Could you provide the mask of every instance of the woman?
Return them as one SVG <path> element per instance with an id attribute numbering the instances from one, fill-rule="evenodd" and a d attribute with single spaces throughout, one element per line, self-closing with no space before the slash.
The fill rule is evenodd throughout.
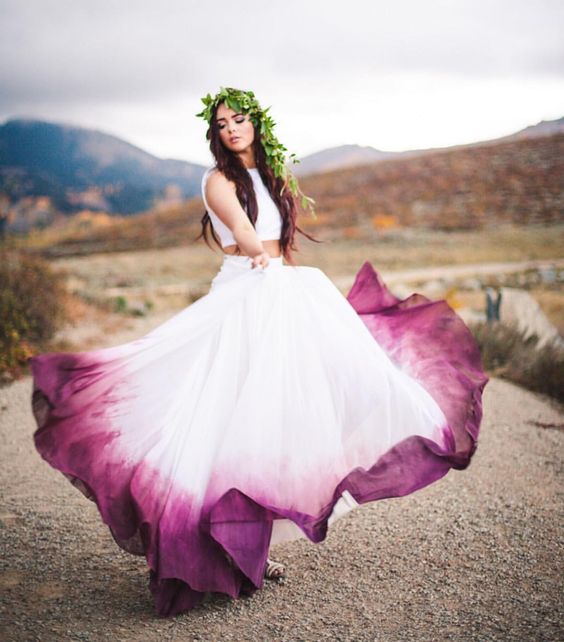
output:
<path id="1" fill-rule="evenodd" d="M 193 608 L 213 592 L 248 596 L 262 586 L 263 577 L 280 577 L 285 568 L 267 557 L 271 545 L 304 537 L 316 543 L 325 539 L 329 525 L 359 504 L 412 492 L 444 476 L 450 468 L 465 469 L 474 453 L 482 414 L 481 395 L 486 382 L 477 345 L 465 324 L 444 301 L 432 302 L 418 294 L 401 301 L 390 293 L 368 261 L 362 266 L 346 299 L 320 269 L 294 264 L 297 196 L 305 208 L 314 202 L 300 192 L 295 178 L 286 172 L 284 150 L 272 132 L 273 122 L 251 93 L 223 87 L 216 96 L 203 99 L 211 149 L 217 164 L 202 177 L 202 194 L 206 207 L 201 234 L 208 243 L 208 230 L 223 249 L 223 262 L 208 293 L 142 338 L 110 348 L 86 352 L 42 354 L 31 359 L 34 382 L 33 409 L 38 426 L 34 443 L 42 456 L 96 503 L 117 544 L 131 553 L 146 556 L 157 613 L 166 617 Z"/>

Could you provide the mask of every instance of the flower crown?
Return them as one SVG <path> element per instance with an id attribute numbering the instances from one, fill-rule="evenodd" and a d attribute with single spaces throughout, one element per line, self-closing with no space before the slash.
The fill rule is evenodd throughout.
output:
<path id="1" fill-rule="evenodd" d="M 222 102 L 237 113 L 243 113 L 248 114 L 255 127 L 255 130 L 260 132 L 262 146 L 266 156 L 266 161 L 272 169 L 275 176 L 283 179 L 285 184 L 280 193 L 281 197 L 287 185 L 294 197 L 300 195 L 301 205 L 304 210 L 308 208 L 313 217 L 317 219 L 314 208 L 315 200 L 303 194 L 299 188 L 297 179 L 288 169 L 286 165 L 286 154 L 287 148 L 280 143 L 273 132 L 273 128 L 276 123 L 267 113 L 271 108 L 262 109 L 252 91 L 244 91 L 228 87 L 220 87 L 220 91 L 213 98 L 209 93 L 201 99 L 206 107 L 195 116 L 205 119 L 211 126 L 212 109 Z M 293 163 L 298 163 L 296 156 L 293 152 L 290 157 Z"/>

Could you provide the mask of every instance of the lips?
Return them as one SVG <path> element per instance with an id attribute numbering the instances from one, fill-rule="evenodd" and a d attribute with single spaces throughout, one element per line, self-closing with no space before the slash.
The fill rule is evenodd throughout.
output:
<path id="1" fill-rule="evenodd" d="M 241 138 L 239 137 L 232 137 L 234 138 L 230 138 L 230 142 L 234 143 L 235 142 L 239 140 Z"/>

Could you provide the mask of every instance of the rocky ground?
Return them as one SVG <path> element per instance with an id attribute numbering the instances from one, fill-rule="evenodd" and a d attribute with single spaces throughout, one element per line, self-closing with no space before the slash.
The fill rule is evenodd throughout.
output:
<path id="1" fill-rule="evenodd" d="M 0 561 L 2 640 L 22 641 L 107 640 L 129 642 L 204 640 L 373 641 L 560 640 L 564 638 L 563 607 L 562 457 L 564 438 L 562 409 L 546 399 L 495 378 L 485 387 L 485 413 L 478 450 L 467 471 L 451 471 L 445 478 L 411 496 L 362 505 L 334 524 L 325 541 L 316 545 L 305 539 L 273 547 L 272 556 L 287 565 L 287 578 L 281 583 L 265 581 L 264 587 L 252 596 L 235 600 L 220 595 L 192 611 L 172 619 L 157 618 L 153 610 L 145 559 L 128 555 L 115 544 L 92 503 L 85 499 L 63 476 L 42 461 L 32 445 L 34 422 L 30 409 L 31 380 L 26 378 L 0 390 L 1 487 L 2 491 Z"/>

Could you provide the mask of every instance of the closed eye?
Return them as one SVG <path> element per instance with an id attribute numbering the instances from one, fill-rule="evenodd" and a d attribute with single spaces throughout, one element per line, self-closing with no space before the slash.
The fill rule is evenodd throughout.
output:
<path id="1" fill-rule="evenodd" d="M 245 120 L 245 118 L 243 117 L 239 119 L 236 119 L 235 122 L 239 124 L 244 122 Z M 223 124 L 219 124 L 218 127 L 219 129 L 223 129 L 225 125 Z"/>

